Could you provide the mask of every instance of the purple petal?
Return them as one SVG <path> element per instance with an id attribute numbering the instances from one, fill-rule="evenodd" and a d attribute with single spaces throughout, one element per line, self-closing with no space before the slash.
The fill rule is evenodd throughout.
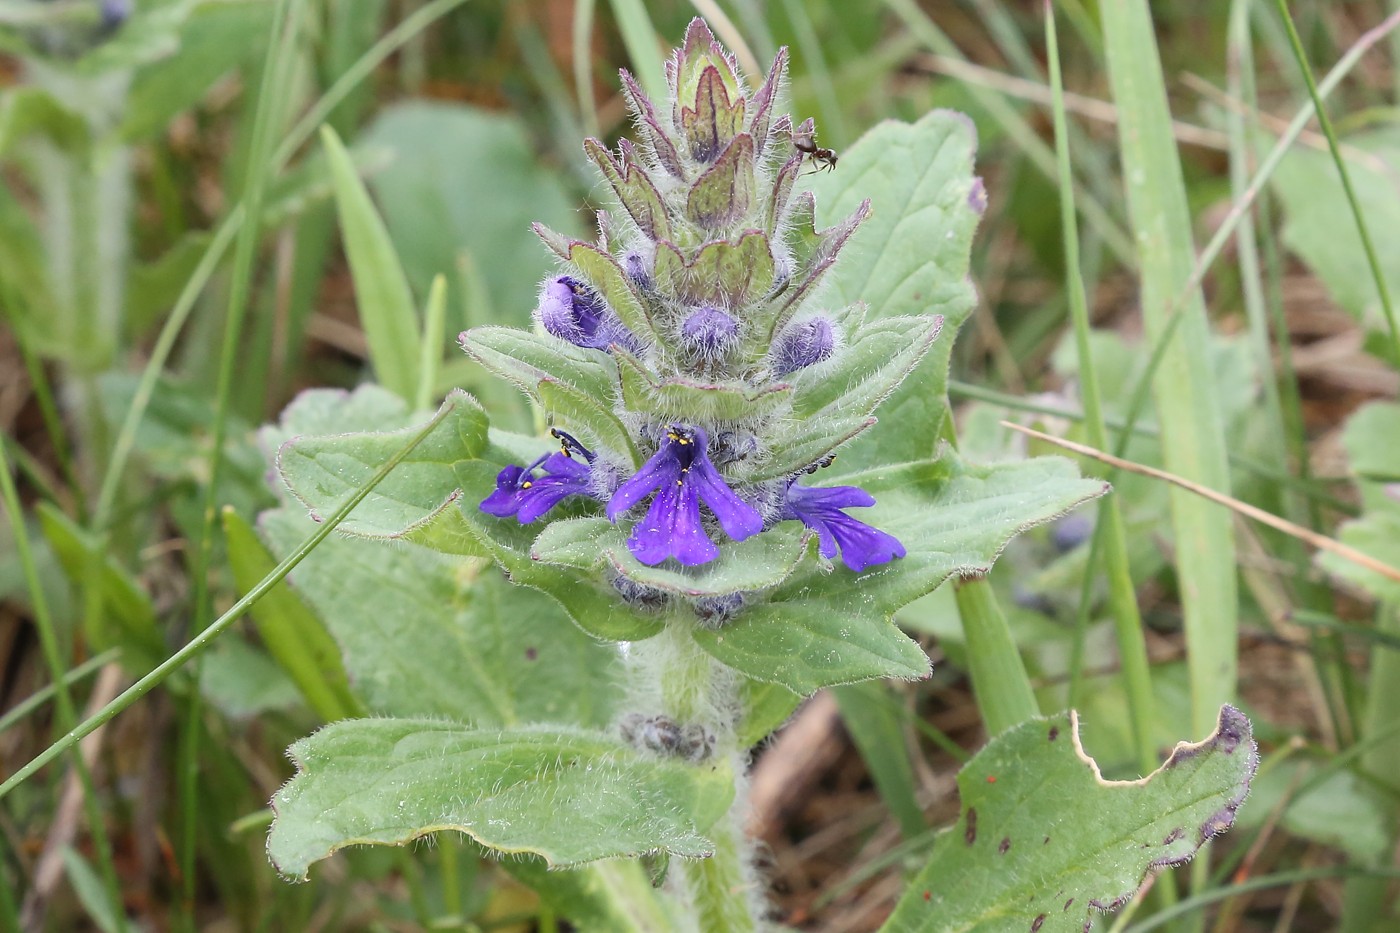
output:
<path id="1" fill-rule="evenodd" d="M 591 483 L 591 472 L 588 466 L 557 451 L 523 468 L 515 465 L 506 466 L 497 476 L 497 490 L 480 503 L 481 511 L 502 518 L 514 516 L 523 524 L 531 524 L 568 496 L 588 493 Z M 545 472 L 543 476 L 535 477 L 535 470 L 542 467 Z"/>
<path id="2" fill-rule="evenodd" d="M 756 509 L 737 495 L 725 482 L 704 453 L 698 455 L 688 474 L 688 484 L 694 488 L 699 498 L 712 512 L 727 535 L 737 541 L 741 541 L 761 531 L 763 524 L 762 516 Z"/>
<path id="3" fill-rule="evenodd" d="M 646 462 L 638 472 L 618 487 L 608 502 L 606 514 L 610 521 L 616 522 L 618 516 L 634 506 L 659 486 L 673 485 L 679 471 L 679 464 L 669 449 L 669 445 L 663 444 L 660 450 Z"/>
<path id="4" fill-rule="evenodd" d="M 565 476 L 577 480 L 587 480 L 592 472 L 587 464 L 561 452 L 554 452 L 543 462 L 543 468 L 548 474 Z"/>
<path id="5" fill-rule="evenodd" d="M 853 571 L 859 573 L 868 567 L 906 556 L 906 550 L 900 541 L 889 534 L 841 513 L 839 519 L 826 522 L 828 532 L 839 546 L 843 562 Z M 830 557 L 822 545 L 824 556 Z"/>
<path id="6" fill-rule="evenodd" d="M 640 562 L 650 565 L 658 564 L 673 556 L 683 565 L 690 566 L 706 563 L 719 555 L 719 549 L 705 535 L 701 521 L 699 502 L 694 490 L 684 483 L 674 482 L 663 487 L 657 494 L 643 520 L 638 523 L 628 541 L 628 548 Z"/>
<path id="7" fill-rule="evenodd" d="M 536 313 L 540 322 L 548 333 L 579 346 L 604 349 L 611 341 L 604 324 L 609 314 L 601 299 L 588 285 L 569 276 L 559 276 L 546 281 L 541 291 Z"/>
<path id="8" fill-rule="evenodd" d="M 829 510 L 873 506 L 876 500 L 866 491 L 856 486 L 814 487 L 799 486 L 795 483 L 789 488 L 787 496 L 789 506 L 795 511 Z"/>
<path id="9" fill-rule="evenodd" d="M 521 477 L 525 473 L 524 469 L 516 465 L 509 465 L 498 473 L 496 490 L 480 503 L 480 510 L 498 517 L 510 517 L 519 510 L 518 493 L 518 483 Z"/>
<path id="10" fill-rule="evenodd" d="M 829 560 L 835 558 L 839 552 L 842 561 L 852 570 L 858 573 L 871 566 L 906 556 L 906 549 L 895 537 L 846 514 L 842 508 L 865 507 L 875 504 L 875 500 L 868 492 L 852 486 L 821 488 L 804 487 L 794 484 L 789 487 L 786 500 L 788 516 L 800 520 L 818 535 L 821 555 Z"/>

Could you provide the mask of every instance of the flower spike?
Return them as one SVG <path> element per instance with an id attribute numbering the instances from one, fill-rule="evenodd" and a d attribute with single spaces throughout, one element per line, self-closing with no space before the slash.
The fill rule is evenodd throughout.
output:
<path id="1" fill-rule="evenodd" d="M 673 556 L 683 566 L 698 566 L 719 557 L 719 548 L 707 537 L 702 524 L 701 503 L 708 507 L 725 533 L 734 540 L 744 540 L 762 530 L 763 522 L 759 512 L 732 491 L 707 456 L 708 435 L 698 427 L 672 424 L 658 450 L 635 475 L 620 486 L 607 504 L 607 517 L 613 521 L 652 492 L 656 493 L 645 517 L 636 526 L 627 543 L 632 554 L 643 564 L 656 565 Z"/>

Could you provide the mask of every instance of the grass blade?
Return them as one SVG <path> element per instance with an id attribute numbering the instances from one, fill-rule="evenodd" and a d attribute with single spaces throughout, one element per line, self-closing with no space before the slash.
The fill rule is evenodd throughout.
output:
<path id="1" fill-rule="evenodd" d="M 329 162 L 346 251 L 354 283 L 359 317 L 366 336 L 371 361 L 378 382 L 411 403 L 416 399 L 418 352 L 421 342 L 415 306 L 408 282 L 387 229 L 343 144 L 330 126 L 322 128 L 321 137 Z"/>
<path id="2" fill-rule="evenodd" d="M 906 718 L 890 685 L 879 680 L 837 687 L 833 689 L 847 731 L 859 750 L 883 800 L 897 821 L 906 840 L 918 838 L 927 832 L 928 827 L 916 795 L 917 786 L 905 730 Z"/>
<path id="3" fill-rule="evenodd" d="M 668 100 L 668 91 L 665 81 L 661 43 L 642 0 L 609 0 L 637 79 L 649 97 L 656 101 Z"/>
<path id="4" fill-rule="evenodd" d="M 1176 309 L 1174 299 L 1192 277 L 1196 262 L 1181 166 L 1172 136 L 1165 86 L 1148 4 L 1143 0 L 1125 0 L 1101 8 L 1110 85 L 1120 114 L 1119 137 L 1132 227 L 1138 253 L 1143 315 L 1148 339 L 1155 341 L 1175 316 L 1180 318 L 1175 339 L 1165 349 L 1154 382 L 1154 395 L 1163 434 L 1164 458 L 1168 471 L 1226 494 L 1230 487 L 1224 428 L 1206 348 L 1210 337 L 1203 298 L 1197 286 Z M 1238 601 L 1233 530 L 1230 515 L 1180 489 L 1173 489 L 1171 497 L 1178 580 L 1183 609 L 1191 687 L 1191 731 L 1209 732 L 1220 706 L 1234 699 L 1237 670 Z"/>
<path id="5" fill-rule="evenodd" d="M 1136 594 L 1131 575 L 1124 523 L 1117 496 L 1109 495 L 1101 501 L 1094 543 L 1104 559 L 1109 588 L 1109 602 L 1114 621 L 1137 761 L 1144 774 L 1155 770 L 1157 762 L 1151 734 L 1153 703 L 1149 663 Z M 1068 297 L 1077 348 L 1086 433 L 1093 447 L 1107 447 L 1107 433 L 1093 355 L 1090 348 L 1090 320 L 1081 268 L 1062 79 L 1053 5 L 1045 4 L 1046 39 L 1051 86 L 1054 97 L 1054 120 L 1057 158 L 1061 182 L 1059 190 Z M 1091 558 L 1086 569 L 1079 610 L 1081 630 L 1087 625 L 1092 599 L 1091 579 L 1099 563 Z M 1075 664 L 1074 677 L 1077 681 L 1080 666 Z"/>
<path id="6" fill-rule="evenodd" d="M 200 653 L 272 589 L 328 536 L 333 532 L 355 507 L 451 413 L 452 406 L 444 406 L 399 452 L 382 466 L 369 481 L 348 499 L 299 546 L 282 561 L 256 586 L 251 589 L 221 616 L 153 670 L 124 691 L 95 714 L 73 728 L 0 784 L 0 800 L 43 767 L 130 706 Z M 0 486 L 12 488 L 7 469 L 0 469 Z"/>

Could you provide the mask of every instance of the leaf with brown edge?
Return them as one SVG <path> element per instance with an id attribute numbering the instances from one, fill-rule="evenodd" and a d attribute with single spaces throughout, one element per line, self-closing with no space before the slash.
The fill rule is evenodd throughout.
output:
<path id="1" fill-rule="evenodd" d="M 625 139 L 620 141 L 618 155 L 614 156 L 600 141 L 589 137 L 584 142 L 585 152 L 603 174 L 625 210 L 646 237 L 653 240 L 671 236 L 669 214 L 660 194 L 643 167 L 639 164 L 633 144 Z"/>
<path id="2" fill-rule="evenodd" d="M 1222 706 L 1215 731 L 1201 743 L 1179 743 L 1159 770 L 1136 781 L 1105 781 L 1079 742 L 1077 713 L 1025 722 L 996 737 L 963 768 L 957 779 L 963 813 L 957 824 L 936 838 L 931 858 L 910 885 L 882 930 L 898 933 L 994 933 L 1017 930 L 1040 933 L 1087 933 L 1102 914 L 1126 905 L 1147 874 L 1187 862 L 1206 841 L 1230 828 L 1247 793 L 1259 761 L 1249 720 L 1238 709 Z"/>
<path id="3" fill-rule="evenodd" d="M 706 230 L 720 229 L 734 224 L 751 210 L 755 199 L 754 164 L 755 157 L 753 139 L 747 134 L 740 134 L 728 145 L 720 156 L 699 178 L 692 187 L 687 198 L 687 215 L 691 221 Z"/>

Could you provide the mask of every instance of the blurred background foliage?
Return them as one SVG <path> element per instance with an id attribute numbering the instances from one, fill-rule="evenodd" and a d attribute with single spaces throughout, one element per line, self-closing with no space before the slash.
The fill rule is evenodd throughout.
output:
<path id="1" fill-rule="evenodd" d="M 447 334 L 488 322 L 527 326 L 538 282 L 552 267 L 529 222 L 584 236 L 605 198 L 579 141 L 627 132 L 616 68 L 639 68 L 703 14 L 753 77 L 783 44 L 793 49 L 792 113 L 817 118 L 820 144 L 840 151 L 874 123 L 954 107 L 976 122 L 988 206 L 972 262 L 983 303 L 954 348 L 952 388 L 965 455 L 987 461 L 1024 455 L 1028 444 L 999 423 L 1007 418 L 1082 439 L 1081 368 L 1094 366 L 1112 436 L 1130 461 L 1162 464 L 1154 407 L 1133 400 L 1155 348 L 1144 338 L 1125 181 L 1105 63 L 1104 32 L 1093 0 L 1057 2 L 1090 319 L 1088 364 L 1074 351 L 1055 169 L 1042 4 L 1006 0 L 88 0 L 2 0 L 0 26 L 0 405 L 10 522 L 0 534 L 0 779 L 199 632 L 271 565 L 246 527 L 272 501 L 255 433 L 305 387 L 361 384 L 373 354 L 342 245 L 321 123 L 334 127 L 375 199 L 418 309 L 442 275 Z M 558 929 L 550 907 L 455 838 L 412 851 L 352 851 L 318 868 L 306 885 L 279 882 L 262 853 L 269 795 L 291 772 L 281 750 L 322 722 L 358 711 L 315 613 L 285 591 L 203 657 L 0 801 L 0 928 L 122 930 Z M 1203 278 L 1212 333 L 1194 352 L 1210 363 L 1237 497 L 1400 565 L 1400 417 L 1395 339 L 1383 313 L 1400 277 L 1400 130 L 1391 2 L 1299 0 L 1290 9 L 1305 57 L 1320 75 L 1354 52 L 1357 57 L 1327 102 L 1381 267 L 1374 275 L 1326 141 L 1314 122 L 1269 173 L 1250 219 Z M 1238 520 L 1240 701 L 1253 717 L 1266 762 L 1240 824 L 1180 894 L 1148 897 L 1128 929 L 1187 893 L 1208 901 L 1188 915 L 1216 930 L 1395 930 L 1393 865 L 1400 808 L 1396 583 L 1333 556 L 1318 564 L 1309 542 Z M 956 816 L 955 765 L 983 741 L 956 610 L 947 587 L 903 613 L 899 622 L 925 636 L 937 673 L 924 684 L 870 684 L 813 702 L 756 760 L 754 826 L 769 846 L 776 918 L 801 930 L 873 930 L 930 842 L 926 830 Z M 1159 53 L 1197 242 L 1208 242 L 1309 93 L 1283 17 L 1272 2 L 1152 4 Z M 1088 747 L 1112 777 L 1139 773 L 1104 582 L 1090 544 L 1095 515 L 1087 509 L 1017 543 L 992 577 L 1045 709 L 1081 708 Z M 1150 662 L 1157 746 L 1184 733 L 1191 701 L 1166 486 L 1141 475 L 1114 476 Z M 447 339 L 434 396 L 461 385 L 480 397 L 497 425 L 532 430 L 529 406 L 465 360 Z M 333 657 L 318 673 L 287 660 L 320 649 Z M 295 626 L 308 641 L 277 645 L 277 626 Z"/>

